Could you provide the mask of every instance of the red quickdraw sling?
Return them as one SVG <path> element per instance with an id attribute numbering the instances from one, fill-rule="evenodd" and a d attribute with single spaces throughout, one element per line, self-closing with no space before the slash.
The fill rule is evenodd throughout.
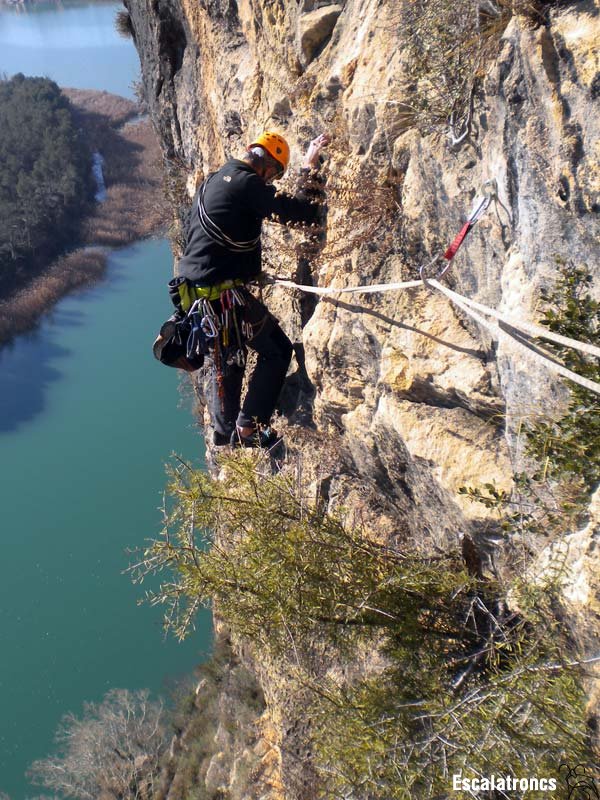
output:
<path id="1" fill-rule="evenodd" d="M 497 181 L 493 179 L 485 182 L 483 186 L 482 196 L 476 198 L 467 220 L 453 241 L 443 253 L 439 253 L 427 264 L 420 267 L 420 277 L 426 284 L 428 279 L 434 278 L 438 280 L 443 276 L 450 266 L 451 262 L 471 230 L 487 210 L 492 202 L 499 203 Z M 443 259 L 446 263 L 441 266 L 436 274 L 432 275 L 427 274 L 430 269 Z M 507 209 L 502 205 L 507 214 Z"/>

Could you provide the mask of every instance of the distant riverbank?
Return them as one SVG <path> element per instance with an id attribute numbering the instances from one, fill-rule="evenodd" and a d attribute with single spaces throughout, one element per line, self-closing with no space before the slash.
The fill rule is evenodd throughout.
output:
<path id="1" fill-rule="evenodd" d="M 140 115 L 140 108 L 135 102 L 103 91 L 64 89 L 65 93 L 72 102 L 91 149 L 101 153 L 104 159 L 103 170 L 107 193 L 105 202 L 96 204 L 94 213 L 84 222 L 82 236 L 71 252 L 53 261 L 43 273 L 10 296 L 0 300 L 0 344 L 34 327 L 40 315 L 51 308 L 60 298 L 77 287 L 90 284 L 102 277 L 106 264 L 107 250 L 126 245 L 165 229 L 169 219 L 169 213 L 163 192 L 160 149 L 150 122 Z"/>

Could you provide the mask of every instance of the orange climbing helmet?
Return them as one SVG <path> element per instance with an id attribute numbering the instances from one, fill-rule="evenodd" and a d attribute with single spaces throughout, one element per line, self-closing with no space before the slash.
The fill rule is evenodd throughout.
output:
<path id="1" fill-rule="evenodd" d="M 290 149 L 285 139 L 279 134 L 274 132 L 264 131 L 248 147 L 259 146 L 263 148 L 278 162 L 282 165 L 283 170 L 287 169 L 290 158 Z"/>

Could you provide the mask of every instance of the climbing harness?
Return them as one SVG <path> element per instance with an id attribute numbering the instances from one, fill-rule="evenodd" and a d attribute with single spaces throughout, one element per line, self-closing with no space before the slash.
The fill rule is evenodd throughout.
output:
<path id="1" fill-rule="evenodd" d="M 213 300 L 199 298 L 192 305 L 187 315 L 187 319 L 191 322 L 191 332 L 188 342 L 188 354 L 195 354 L 206 353 L 211 344 L 219 345 L 227 359 L 227 363 L 237 363 L 239 359 L 237 355 L 238 350 L 243 350 L 243 340 L 240 333 L 241 329 L 240 322 L 238 318 L 238 308 L 245 306 L 245 301 L 241 293 L 230 289 L 225 289 Z M 229 351 L 235 345 L 236 352 L 233 357 Z"/>
<path id="2" fill-rule="evenodd" d="M 205 356 L 211 355 L 214 361 L 221 400 L 224 401 L 223 378 L 228 367 L 236 366 L 243 369 L 246 359 L 245 342 L 252 337 L 252 326 L 243 322 L 241 309 L 247 304 L 241 288 L 245 283 L 241 280 L 229 280 L 210 287 L 198 286 L 185 278 L 179 277 L 169 281 L 169 293 L 177 312 L 162 326 L 158 337 L 153 346 L 153 351 L 156 358 L 167 365 L 193 371 L 203 366 Z"/>
<path id="3" fill-rule="evenodd" d="M 191 307 L 196 300 L 218 300 L 224 290 L 235 289 L 237 293 L 238 302 L 242 297 L 239 290 L 245 283 L 242 279 L 228 280 L 212 286 L 200 286 L 184 277 L 179 276 L 170 280 L 168 284 L 169 294 L 173 303 L 177 309 L 184 313 L 188 313 Z"/>
<path id="4" fill-rule="evenodd" d="M 244 340 L 242 339 L 240 322 L 236 309 L 237 306 L 244 306 L 245 302 L 239 293 L 234 290 L 226 290 L 221 295 L 220 300 L 222 311 L 222 318 L 223 348 L 230 348 L 226 358 L 226 364 L 242 367 L 245 365 L 245 359 Z"/>
<path id="5" fill-rule="evenodd" d="M 236 366 L 240 368 L 244 367 L 246 359 L 245 338 L 243 334 L 243 322 L 240 318 L 240 311 L 246 304 L 243 293 L 232 286 L 223 289 L 222 284 L 217 287 L 201 287 L 199 291 L 206 296 L 197 298 L 192 305 L 186 317 L 192 327 L 187 342 L 187 358 L 211 355 L 216 372 L 218 393 L 222 407 L 224 404 L 224 377 L 228 367 Z M 216 288 L 223 290 L 216 296 Z"/>

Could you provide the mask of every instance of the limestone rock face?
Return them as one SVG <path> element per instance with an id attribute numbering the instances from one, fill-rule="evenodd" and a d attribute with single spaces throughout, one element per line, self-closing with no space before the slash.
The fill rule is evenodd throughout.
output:
<path id="1" fill-rule="evenodd" d="M 589 522 L 580 530 L 567 533 L 561 541 L 554 543 L 542 552 L 532 570 L 533 575 L 538 579 L 551 573 L 556 576 L 563 586 L 563 594 L 570 611 L 579 619 L 580 627 L 586 633 L 588 642 L 594 641 L 596 654 L 600 637 L 600 488 L 593 497 L 589 510 Z"/>
<path id="2" fill-rule="evenodd" d="M 299 33 L 301 53 L 306 64 L 312 61 L 318 51 L 330 36 L 342 10 L 341 5 L 333 4 L 302 14 L 299 23 Z"/>
<path id="3" fill-rule="evenodd" d="M 485 180 L 495 179 L 503 206 L 483 217 L 464 243 L 444 281 L 461 294 L 527 321 L 539 320 L 541 289 L 552 287 L 562 260 L 597 269 L 600 252 L 600 60 L 600 5 L 592 0 L 549 7 L 544 21 L 514 15 L 493 49 L 474 97 L 470 135 L 454 146 L 444 135 L 426 135 L 412 124 L 419 86 L 405 70 L 398 2 L 354 0 L 333 4 L 307 0 L 126 0 L 141 61 L 145 94 L 173 171 L 180 171 L 189 196 L 202 176 L 242 149 L 265 126 L 283 132 L 292 147 L 292 167 L 298 167 L 309 140 L 325 129 L 334 134 L 327 161 L 328 216 L 326 230 L 312 251 L 298 245 L 297 234 L 281 236 L 273 224 L 264 226 L 266 268 L 301 282 L 340 287 L 409 280 L 456 236 Z M 490 481 L 507 489 L 520 458 L 518 432 L 523 419 L 562 408 L 567 390 L 534 356 L 527 355 L 504 339 L 495 344 L 488 331 L 434 290 L 422 288 L 379 294 L 335 295 L 317 302 L 297 292 L 276 288 L 267 297 L 270 306 L 305 357 L 285 392 L 284 411 L 291 420 L 312 423 L 337 450 L 336 467 L 328 478 L 331 493 L 348 504 L 368 501 L 375 525 L 388 534 L 436 545 L 456 544 L 464 533 L 475 538 L 487 510 L 465 501 L 458 488 Z M 304 457 L 319 460 L 318 439 Z M 591 290 L 600 295 L 598 272 Z"/>

